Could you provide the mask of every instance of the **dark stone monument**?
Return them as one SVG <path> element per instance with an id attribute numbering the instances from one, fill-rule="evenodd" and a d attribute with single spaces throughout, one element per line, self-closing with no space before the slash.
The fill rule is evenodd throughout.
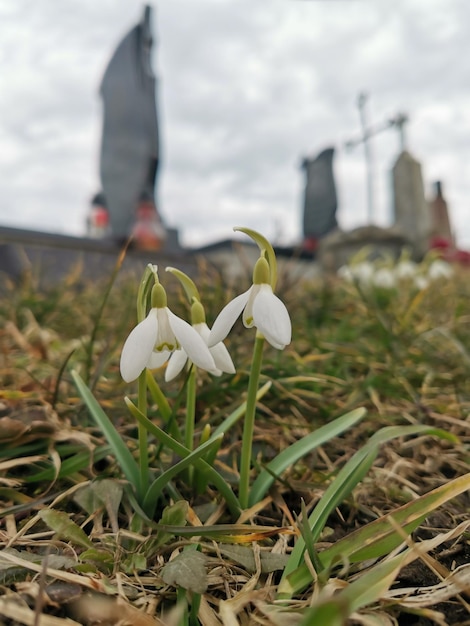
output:
<path id="1" fill-rule="evenodd" d="M 101 182 L 109 211 L 112 236 L 123 241 L 131 234 L 139 201 L 144 196 L 154 199 L 159 159 L 159 140 L 156 99 L 156 80 L 151 65 L 152 34 L 151 29 L 151 7 L 146 5 L 141 21 L 124 37 L 116 49 L 103 76 L 100 91 L 103 102 L 104 116 L 100 166 Z"/>
<path id="2" fill-rule="evenodd" d="M 443 191 L 442 182 L 438 181 L 434 183 L 435 195 L 433 199 L 429 202 L 430 215 L 431 219 L 431 247 L 446 247 L 455 248 L 455 239 L 452 231 L 447 202 L 444 196 Z"/>
<path id="3" fill-rule="evenodd" d="M 333 164 L 334 148 L 326 148 L 315 158 L 304 158 L 301 165 L 306 174 L 306 180 L 303 213 L 303 224 L 304 248 L 314 251 L 318 245 L 318 241 L 337 227 L 336 213 L 337 209 L 337 196 L 333 170 Z"/>

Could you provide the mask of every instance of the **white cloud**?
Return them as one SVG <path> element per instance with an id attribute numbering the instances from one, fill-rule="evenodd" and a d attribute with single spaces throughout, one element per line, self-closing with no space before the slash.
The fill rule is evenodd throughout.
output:
<path id="1" fill-rule="evenodd" d="M 370 91 L 370 120 L 379 123 L 403 110 L 411 115 L 407 133 L 410 150 L 422 161 L 427 190 L 433 180 L 442 179 L 461 243 L 470 246 L 470 226 L 466 217 L 470 183 L 469 170 L 470 97 L 466 91 L 470 78 L 468 25 L 470 21 L 470 3 L 454 0 L 354 0 L 331 2 L 258 0 L 216 1 L 162 0 L 157 4 L 155 65 L 159 79 L 159 100 L 163 155 L 159 194 L 162 212 L 168 224 L 181 228 L 183 240 L 194 244 L 231 235 L 231 225 L 243 223 L 273 234 L 279 221 L 290 238 L 300 237 L 303 180 L 299 165 L 301 157 L 333 144 L 337 147 L 335 166 L 340 203 L 339 217 L 345 228 L 366 222 L 365 172 L 362 147 L 346 154 L 342 143 L 360 131 L 356 100 L 359 90 Z M 101 111 L 97 91 L 106 62 L 121 37 L 140 17 L 142 5 L 124 0 L 68 0 L 66 8 L 52 0 L 0 0 L 0 139 L 0 222 L 7 224 L 77 233 L 83 231 L 89 199 L 98 187 L 98 154 Z M 375 159 L 376 222 L 390 221 L 390 169 L 399 151 L 397 131 L 387 130 L 372 140 Z"/>

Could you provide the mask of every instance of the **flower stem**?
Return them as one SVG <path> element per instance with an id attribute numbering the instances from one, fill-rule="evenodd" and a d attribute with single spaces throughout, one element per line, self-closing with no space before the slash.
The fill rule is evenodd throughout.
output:
<path id="1" fill-rule="evenodd" d="M 147 491 L 149 482 L 149 476 L 148 471 L 149 467 L 148 456 L 148 436 L 147 429 L 139 422 L 138 427 L 139 453 L 140 481 L 140 493 L 142 501 Z M 138 382 L 138 409 L 147 417 L 147 393 L 146 370 L 145 368 L 144 371 L 139 375 Z"/>
<path id="2" fill-rule="evenodd" d="M 187 387 L 186 413 L 185 428 L 185 445 L 188 450 L 193 450 L 194 446 L 195 415 L 196 395 L 196 368 L 193 363 L 191 367 L 188 378 Z M 192 484 L 194 468 L 192 466 L 188 468 L 188 484 Z"/>
<path id="3" fill-rule="evenodd" d="M 245 417 L 243 431 L 240 467 L 239 500 L 242 510 L 248 507 L 252 450 L 255 416 L 256 412 L 257 392 L 261 367 L 264 342 L 264 338 L 261 334 L 257 333 L 255 343 L 248 386 Z"/>

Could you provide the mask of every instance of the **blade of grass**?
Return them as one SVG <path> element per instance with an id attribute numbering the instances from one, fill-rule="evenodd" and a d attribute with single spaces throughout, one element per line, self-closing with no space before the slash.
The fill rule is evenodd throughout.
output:
<path id="1" fill-rule="evenodd" d="M 160 442 L 174 452 L 179 456 L 184 458 L 191 454 L 191 451 L 177 441 L 143 415 L 127 396 L 125 401 L 131 413 L 137 421 L 145 426 L 149 433 L 153 434 Z M 206 473 L 208 478 L 217 489 L 225 500 L 232 513 L 238 515 L 240 511 L 240 505 L 230 486 L 226 482 L 224 478 L 212 467 L 202 459 L 198 459 L 193 463 L 196 468 Z"/>
<path id="2" fill-rule="evenodd" d="M 341 626 L 356 610 L 377 602 L 390 587 L 398 575 L 403 564 L 409 556 L 409 550 L 389 560 L 372 567 L 365 573 L 338 593 L 332 598 L 322 602 L 306 611 L 300 626 L 309 626 L 313 624 L 333 624 Z M 327 615 L 330 621 L 324 621 Z"/>
<path id="3" fill-rule="evenodd" d="M 321 559 L 324 565 L 328 567 L 345 554 L 350 562 L 357 562 L 380 557 L 388 553 L 398 546 L 403 541 L 403 537 L 396 531 L 391 519 L 397 524 L 408 534 L 417 528 L 432 511 L 470 488 L 470 472 L 453 480 L 388 513 L 380 518 L 371 522 L 338 541 L 321 553 Z"/>
<path id="4" fill-rule="evenodd" d="M 380 444 L 400 436 L 423 434 L 433 435 L 456 442 L 456 437 L 441 429 L 432 428 L 425 425 L 393 426 L 383 428 L 372 436 L 368 443 L 353 455 L 326 490 L 310 516 L 309 521 L 313 542 L 317 541 L 331 512 L 349 495 L 356 485 L 360 482 L 372 465 L 377 455 Z M 298 539 L 291 554 L 279 586 L 279 592 L 282 597 L 291 597 L 291 583 L 287 582 L 287 577 L 299 567 L 305 547 L 304 539 Z"/>
<path id="5" fill-rule="evenodd" d="M 218 436 L 222 433 L 226 433 L 245 413 L 246 409 L 246 400 L 226 418 L 214 431 L 211 436 L 212 439 Z M 269 381 L 258 390 L 256 396 L 256 400 L 259 401 L 267 392 L 270 388 L 273 382 Z"/>
<path id="6" fill-rule="evenodd" d="M 293 466 L 299 459 L 313 451 L 313 450 L 351 427 L 363 418 L 366 414 L 365 408 L 358 408 L 350 412 L 321 427 L 293 444 L 284 450 L 271 461 L 267 465 L 265 469 L 261 471 L 251 487 L 249 505 L 252 506 L 262 499 L 275 480 L 275 476 L 280 476 L 287 468 Z"/>
<path id="7" fill-rule="evenodd" d="M 139 495 L 142 496 L 142 487 L 140 483 L 140 475 L 139 468 L 131 453 L 110 420 L 97 401 L 90 390 L 76 371 L 70 372 L 78 390 L 90 413 L 93 418 L 102 431 L 109 443 L 124 474 L 128 480 L 134 487 Z"/>
<path id="8" fill-rule="evenodd" d="M 168 483 L 176 476 L 194 463 L 198 459 L 205 455 L 210 453 L 213 448 L 217 449 L 223 436 L 221 434 L 218 439 L 212 440 L 205 443 L 198 447 L 183 459 L 161 474 L 152 484 L 149 488 L 144 498 L 143 507 L 146 512 L 150 515 L 153 513 L 150 509 L 155 508 L 158 499 Z"/>
<path id="9" fill-rule="evenodd" d="M 60 478 L 66 477 L 81 471 L 90 467 L 91 458 L 96 462 L 108 456 L 112 451 L 111 446 L 107 445 L 97 447 L 92 453 L 90 450 L 83 450 L 62 461 L 60 469 L 57 477 Z M 30 482 L 53 481 L 55 474 L 55 470 L 52 466 L 32 474 L 23 478 L 24 482 L 28 483 Z"/>

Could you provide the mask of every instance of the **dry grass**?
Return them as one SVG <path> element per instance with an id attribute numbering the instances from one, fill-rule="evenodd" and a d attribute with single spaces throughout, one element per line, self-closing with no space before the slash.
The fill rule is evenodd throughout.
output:
<path id="1" fill-rule="evenodd" d="M 359 406 L 367 407 L 367 419 L 291 467 L 263 501 L 238 520 L 232 518 L 213 490 L 197 495 L 177 480 L 159 506 L 155 520 L 159 520 L 165 507 L 180 498 L 189 504 L 184 513 L 189 526 L 221 526 L 221 535 L 168 536 L 138 522 L 112 451 L 82 405 L 69 374 L 71 366 L 80 371 L 134 453 L 136 426 L 129 418 L 121 398 L 130 391 L 120 379 L 117 367 L 119 350 L 134 317 L 134 285 L 122 278 L 112 289 L 101 318 L 96 320 L 105 287 L 72 281 L 49 293 L 37 293 L 32 284 L 7 290 L 0 302 L 0 550 L 0 623 L 42 625 L 102 624 L 171 625 L 302 624 L 307 607 L 323 603 L 360 579 L 374 563 L 344 564 L 330 572 L 326 581 L 318 579 L 288 602 L 276 601 L 277 584 L 295 538 L 302 502 L 310 513 L 339 469 L 382 425 L 431 424 L 459 437 L 458 445 L 429 435 L 395 439 L 382 447 L 370 472 L 329 518 L 317 549 L 323 550 L 351 532 L 469 471 L 470 289 L 467 272 L 463 271 L 419 294 L 409 289 L 361 294 L 352 286 L 330 279 L 307 285 L 292 284 L 285 276 L 280 291 L 293 317 L 294 341 L 283 354 L 267 348 L 263 377 L 274 381 L 271 391 L 260 401 L 254 448 L 261 464 L 314 429 Z M 469 493 L 454 498 L 433 512 L 411 537 L 402 536 L 411 553 L 374 601 L 336 624 L 470 624 Z M 250 347 L 245 329 L 237 326 L 228 343 L 238 375 L 215 380 L 202 376 L 198 396 L 198 433 L 206 423 L 215 426 L 236 406 L 246 386 Z M 190 591 L 183 590 L 166 566 L 186 553 L 188 544 L 198 544 L 202 560 L 187 563 L 196 586 Z M 218 456 L 217 465 L 236 486 L 236 461 L 240 447 L 240 426 L 229 433 Z M 211 321 L 227 297 L 217 276 L 204 276 L 201 291 Z M 75 524 L 51 529 L 41 512 L 54 509 Z M 245 521 L 271 529 L 241 539 L 233 524 Z M 160 463 L 158 444 L 150 441 L 150 462 Z M 182 380 L 168 387 L 169 396 L 178 402 Z M 185 595 L 189 597 L 189 615 L 182 614 Z M 98 478 L 106 481 L 101 492 L 95 490 Z"/>

